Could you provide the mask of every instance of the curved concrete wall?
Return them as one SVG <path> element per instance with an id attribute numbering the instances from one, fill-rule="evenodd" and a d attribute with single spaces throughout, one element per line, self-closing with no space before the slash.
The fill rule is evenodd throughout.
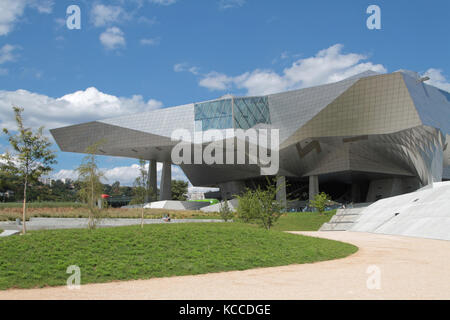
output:
<path id="1" fill-rule="evenodd" d="M 429 238 L 437 239 L 450 240 L 450 182 L 437 182 L 429 185 L 415 192 L 380 200 L 366 208 L 358 220 L 348 231 L 368 232 Z"/>

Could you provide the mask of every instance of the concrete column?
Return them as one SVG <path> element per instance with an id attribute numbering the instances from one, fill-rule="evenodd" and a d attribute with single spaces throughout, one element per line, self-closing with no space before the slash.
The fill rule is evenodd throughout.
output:
<path id="1" fill-rule="evenodd" d="M 313 200 L 315 196 L 315 195 L 319 193 L 319 183 L 318 176 L 309 176 L 309 200 Z"/>
<path id="2" fill-rule="evenodd" d="M 287 207 L 286 188 L 286 177 L 284 176 L 277 176 L 276 184 L 277 189 L 276 200 L 281 202 L 282 203 L 284 208 L 286 209 Z"/>
<path id="3" fill-rule="evenodd" d="M 148 188 L 149 188 L 146 202 L 156 201 L 157 199 L 157 164 L 156 160 L 150 160 L 149 162 L 148 177 Z"/>
<path id="4" fill-rule="evenodd" d="M 163 163 L 160 186 L 160 200 L 172 200 L 171 185 L 171 163 L 169 162 L 163 162 Z"/>

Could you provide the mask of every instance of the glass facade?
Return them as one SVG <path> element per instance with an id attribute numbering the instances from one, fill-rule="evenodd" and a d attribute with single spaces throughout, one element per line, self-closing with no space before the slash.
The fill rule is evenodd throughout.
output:
<path id="1" fill-rule="evenodd" d="M 234 120 L 235 128 L 240 128 L 245 130 L 251 128 L 257 124 L 270 124 L 270 115 L 268 101 L 267 97 L 252 97 L 248 98 L 234 98 Z"/>
<path id="2" fill-rule="evenodd" d="M 196 130 L 203 131 L 211 129 L 217 129 L 240 128 L 245 130 L 251 128 L 257 124 L 263 123 L 266 124 L 270 124 L 270 115 L 268 101 L 267 97 L 251 97 L 247 98 L 234 98 L 224 99 L 200 103 L 194 104 L 195 114 Z"/>
<path id="3" fill-rule="evenodd" d="M 196 126 L 196 130 L 200 130 L 204 131 L 212 129 L 222 129 L 233 128 L 232 115 L 232 99 L 222 99 L 224 100 L 219 100 L 195 104 L 194 108 L 195 110 L 195 120 L 196 124 L 201 123 L 201 129 Z"/>

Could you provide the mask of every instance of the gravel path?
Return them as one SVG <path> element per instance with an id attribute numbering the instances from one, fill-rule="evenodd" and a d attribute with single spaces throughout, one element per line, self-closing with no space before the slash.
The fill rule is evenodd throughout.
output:
<path id="1" fill-rule="evenodd" d="M 80 290 L 70 290 L 64 287 L 24 290 L 15 290 L 0 291 L 0 299 L 450 299 L 450 241 L 436 240 L 354 232 L 300 232 L 303 234 L 348 242 L 357 245 L 360 249 L 357 253 L 347 258 L 317 263 L 227 272 L 201 275 L 106 283 L 82 285 Z M 368 289 L 367 284 L 368 278 L 376 273 L 378 269 L 369 266 L 376 266 L 380 271 L 380 289 Z M 372 285 L 377 283 L 368 281 Z"/>

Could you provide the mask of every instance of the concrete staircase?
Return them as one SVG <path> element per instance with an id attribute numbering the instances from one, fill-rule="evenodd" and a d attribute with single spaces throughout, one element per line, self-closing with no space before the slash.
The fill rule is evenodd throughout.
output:
<path id="1" fill-rule="evenodd" d="M 323 224 L 319 231 L 345 231 L 350 229 L 353 225 L 360 217 L 362 212 L 369 204 L 365 203 L 356 204 L 352 207 L 343 209 L 338 209 L 336 213 L 329 222 Z"/>

